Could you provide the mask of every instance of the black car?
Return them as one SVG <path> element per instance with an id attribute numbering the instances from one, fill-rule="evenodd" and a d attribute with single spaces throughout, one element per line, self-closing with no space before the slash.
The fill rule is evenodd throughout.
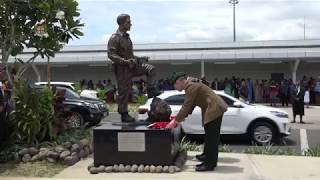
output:
<path id="1" fill-rule="evenodd" d="M 75 92 L 72 90 L 68 88 L 62 87 L 56 87 L 56 94 L 62 95 L 63 97 L 63 107 L 65 112 L 71 112 L 70 115 L 71 117 L 68 118 L 73 127 L 78 127 L 86 123 L 90 125 L 96 125 L 100 123 L 100 122 L 104 117 L 109 115 L 109 112 L 106 103 L 100 100 L 92 99 L 81 97 Z"/>

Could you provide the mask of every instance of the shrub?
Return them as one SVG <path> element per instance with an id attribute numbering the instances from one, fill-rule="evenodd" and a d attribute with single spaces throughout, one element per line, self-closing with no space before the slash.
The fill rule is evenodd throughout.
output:
<path id="1" fill-rule="evenodd" d="M 107 94 L 107 90 L 103 89 L 99 89 L 98 87 L 97 91 L 97 95 L 99 99 L 105 101 L 106 99 Z"/>
<path id="2" fill-rule="evenodd" d="M 143 105 L 147 102 L 148 98 L 144 95 L 137 95 L 136 98 L 135 102 L 140 105 Z"/>
<path id="3" fill-rule="evenodd" d="M 52 139 L 54 136 L 53 128 L 54 118 L 53 99 L 53 95 L 50 89 L 44 88 L 42 92 L 37 92 L 36 90 L 31 88 L 24 82 L 19 82 L 15 84 L 14 97 L 16 104 L 15 120 L 17 129 L 18 135 L 22 141 L 29 144 L 33 144 L 46 139 Z"/>
<path id="4" fill-rule="evenodd" d="M 65 132 L 58 135 L 55 141 L 57 144 L 61 144 L 68 141 L 74 143 L 75 143 L 85 138 L 89 138 L 90 136 L 90 129 L 86 128 L 82 128 L 78 129 L 69 129 L 65 130 Z"/>
<path id="5" fill-rule="evenodd" d="M 80 94 L 82 90 L 81 85 L 80 87 L 80 83 L 75 83 L 74 88 L 76 89 L 74 91 L 80 95 Z"/>

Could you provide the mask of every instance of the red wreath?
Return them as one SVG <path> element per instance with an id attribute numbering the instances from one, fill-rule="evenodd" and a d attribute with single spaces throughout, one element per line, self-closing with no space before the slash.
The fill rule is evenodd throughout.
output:
<path id="1" fill-rule="evenodd" d="M 165 127 L 171 122 L 165 122 L 161 120 L 157 120 L 159 121 L 153 123 L 148 126 L 149 128 L 158 129 L 165 129 Z M 171 120 L 175 120 L 176 116 L 172 116 L 174 115 L 170 116 L 170 120 L 173 121 Z"/>

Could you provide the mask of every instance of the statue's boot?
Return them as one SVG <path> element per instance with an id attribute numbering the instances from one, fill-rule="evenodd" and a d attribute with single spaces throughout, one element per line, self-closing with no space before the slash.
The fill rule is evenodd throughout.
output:
<path id="1" fill-rule="evenodd" d="M 121 113 L 121 121 L 124 122 L 135 122 L 135 119 L 132 117 L 126 112 L 127 113 Z"/>

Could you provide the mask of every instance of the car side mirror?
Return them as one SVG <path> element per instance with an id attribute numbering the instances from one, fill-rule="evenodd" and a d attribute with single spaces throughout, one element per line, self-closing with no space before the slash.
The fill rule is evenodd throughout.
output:
<path id="1" fill-rule="evenodd" d="M 236 102 L 233 103 L 233 106 L 239 108 L 243 107 L 242 106 L 241 103 L 236 101 Z"/>

